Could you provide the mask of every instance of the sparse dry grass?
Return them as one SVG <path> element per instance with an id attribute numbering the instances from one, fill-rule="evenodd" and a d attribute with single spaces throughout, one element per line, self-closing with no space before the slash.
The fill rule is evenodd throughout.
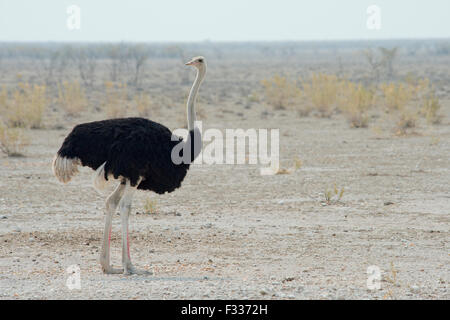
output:
<path id="1" fill-rule="evenodd" d="M 339 202 L 342 198 L 345 190 L 344 187 L 340 188 L 335 183 L 332 189 L 326 188 L 324 192 L 325 202 L 326 205 L 328 205 Z"/>
<path id="2" fill-rule="evenodd" d="M 259 95 L 258 92 L 255 91 L 253 92 L 247 96 L 247 102 L 250 103 L 257 103 L 261 101 L 259 100 L 261 100 Z"/>
<path id="3" fill-rule="evenodd" d="M 58 83 L 58 95 L 57 100 L 60 106 L 65 110 L 67 114 L 74 116 L 78 115 L 85 109 L 87 105 L 87 101 L 83 90 L 78 82 L 64 82 L 62 85 Z"/>
<path id="4" fill-rule="evenodd" d="M 156 214 L 157 210 L 157 201 L 155 200 L 151 200 L 150 198 L 146 198 L 143 203 L 143 206 L 144 214 Z"/>
<path id="5" fill-rule="evenodd" d="M 294 161 L 293 165 L 294 171 L 297 170 L 298 170 L 303 166 L 303 162 L 299 157 L 295 157 L 293 163 Z"/>
<path id="6" fill-rule="evenodd" d="M 280 167 L 276 172 L 275 174 L 278 175 L 289 174 L 292 172 L 289 169 L 283 168 Z"/>

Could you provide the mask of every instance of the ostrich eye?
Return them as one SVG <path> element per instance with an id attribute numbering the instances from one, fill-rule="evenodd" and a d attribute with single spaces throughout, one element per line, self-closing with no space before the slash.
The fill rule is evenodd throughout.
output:
<path id="1" fill-rule="evenodd" d="M 198 62 L 203 63 L 203 59 L 199 59 Z"/>

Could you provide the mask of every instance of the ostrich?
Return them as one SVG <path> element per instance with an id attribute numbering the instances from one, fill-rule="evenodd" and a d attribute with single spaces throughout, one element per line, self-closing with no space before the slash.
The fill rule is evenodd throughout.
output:
<path id="1" fill-rule="evenodd" d="M 115 179 L 120 182 L 112 193 L 107 197 L 105 205 L 106 209 L 105 224 L 100 257 L 100 262 L 103 272 L 107 274 L 123 273 L 128 274 L 150 274 L 150 272 L 135 269 L 131 262 L 129 246 L 128 223 L 133 194 L 137 189 L 154 191 L 159 194 L 171 192 L 180 187 L 181 183 L 185 177 L 191 162 L 199 155 L 201 148 L 201 131 L 194 125 L 196 117 L 194 105 L 199 88 L 206 72 L 206 63 L 204 57 L 196 57 L 185 64 L 196 68 L 197 74 L 189 95 L 187 105 L 187 118 L 189 134 L 186 140 L 174 136 L 168 128 L 160 124 L 144 118 L 129 118 L 113 119 L 80 124 L 74 127 L 72 131 L 65 139 L 61 147 L 54 158 L 52 166 L 54 175 L 63 183 L 67 183 L 78 171 L 78 165 L 87 166 L 95 170 L 93 182 L 96 189 L 103 189 L 108 179 Z M 112 217 L 118 207 L 120 211 L 122 231 L 122 263 L 123 269 L 112 268 L 110 261 L 110 244 Z M 182 147 L 178 154 L 185 160 L 177 164 L 172 158 L 172 150 L 181 143 Z"/>

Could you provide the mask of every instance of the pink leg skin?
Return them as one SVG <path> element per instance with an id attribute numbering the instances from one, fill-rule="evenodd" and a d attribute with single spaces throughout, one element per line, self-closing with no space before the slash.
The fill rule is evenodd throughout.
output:
<path id="1" fill-rule="evenodd" d="M 129 260 L 131 260 L 130 253 L 129 239 L 128 230 L 127 231 L 127 252 Z"/>

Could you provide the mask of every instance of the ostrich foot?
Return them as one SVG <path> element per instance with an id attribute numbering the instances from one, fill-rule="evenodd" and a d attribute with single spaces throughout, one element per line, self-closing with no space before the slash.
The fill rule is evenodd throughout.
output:
<path id="1" fill-rule="evenodd" d="M 138 275 L 151 275 L 154 274 L 150 271 L 144 270 L 140 270 L 136 269 L 133 265 L 129 264 L 124 267 L 123 273 L 127 275 L 137 274 Z"/>
<path id="2" fill-rule="evenodd" d="M 102 265 L 102 271 L 106 274 L 121 274 L 125 271 L 123 269 L 115 268 L 110 267 L 112 266 L 104 267 Z"/>

